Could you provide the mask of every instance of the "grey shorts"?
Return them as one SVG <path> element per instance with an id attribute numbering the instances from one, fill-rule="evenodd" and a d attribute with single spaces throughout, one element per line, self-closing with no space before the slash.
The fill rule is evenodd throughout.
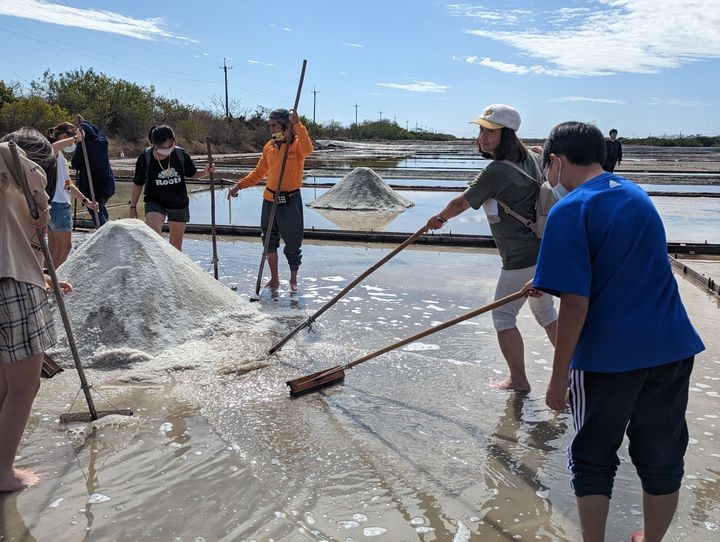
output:
<path id="1" fill-rule="evenodd" d="M 0 283 L 0 362 L 14 363 L 41 353 L 53 346 L 56 341 L 54 326 L 46 292 L 38 286 L 8 278 L 1 278 Z"/>
<path id="2" fill-rule="evenodd" d="M 179 222 L 186 223 L 190 221 L 189 206 L 181 209 L 170 209 L 153 202 L 144 202 L 144 211 L 146 215 L 150 212 L 154 212 L 162 214 L 166 217 L 169 222 Z"/>
<path id="3" fill-rule="evenodd" d="M 50 218 L 49 229 L 54 232 L 71 232 L 72 226 L 71 207 L 69 203 L 64 203 L 52 202 L 50 212 Z"/>

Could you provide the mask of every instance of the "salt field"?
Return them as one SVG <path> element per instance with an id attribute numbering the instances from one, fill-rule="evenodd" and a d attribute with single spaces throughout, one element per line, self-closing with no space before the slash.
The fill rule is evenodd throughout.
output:
<path id="1" fill-rule="evenodd" d="M 565 450 L 573 436 L 571 414 L 551 412 L 545 405 L 545 390 L 550 376 L 552 347 L 526 306 L 517 323 L 525 340 L 525 361 L 532 390 L 528 393 L 507 393 L 490 385 L 507 374 L 489 315 L 482 315 L 351 368 L 342 383 L 291 400 L 286 381 L 357 358 L 491 302 L 502 262 L 494 249 L 409 246 L 357 286 L 306 330 L 300 332 L 272 357 L 265 350 L 309 317 L 351 281 L 394 249 L 395 245 L 305 241 L 297 295 L 289 293 L 287 262 L 280 258 L 280 290 L 251 303 L 262 246 L 257 238 L 222 237 L 218 240 L 219 282 L 212 279 L 212 248 L 209 236 L 186 235 L 183 255 L 136 220 L 114 221 L 97 232 L 73 234 L 75 249 L 58 273 L 76 286 L 65 301 L 98 409 L 131 408 L 134 416 L 111 416 L 90 424 L 59 425 L 59 414 L 86 409 L 65 338 L 50 353 L 66 370 L 43 383 L 19 452 L 18 465 L 41 472 L 41 485 L 22 492 L 0 496 L 0 540 L 104 541 L 109 540 L 206 541 L 390 541 L 456 542 L 505 540 L 576 541 L 580 536 Z M 695 361 L 688 411 L 690 439 L 678 512 L 665 540 L 709 542 L 720 538 L 720 355 L 718 298 L 676 273 L 682 299 L 707 348 Z M 415 204 L 402 210 L 346 211 L 305 207 L 305 227 L 414 232 L 457 192 L 395 190 L 399 196 Z M 665 223 L 669 240 L 720 243 L 720 198 L 652 197 Z M 642 524 L 642 505 L 636 475 L 623 446 L 607 530 L 607 541 L 623 541 Z M 225 189 L 215 191 L 218 224 L 258 226 L 262 188 L 256 186 L 228 202 Z M 469 211 L 445 226 L 454 233 L 490 234 L 484 213 Z M 210 192 L 200 185 L 191 196 L 191 223 L 210 223 Z M 462 186 L 461 181 L 424 176 L 384 179 L 387 184 Z M 686 260 L 699 271 L 720 278 L 720 260 L 707 257 Z M 126 218 L 128 184 L 119 182 L 111 217 Z M 327 187 L 302 188 L 305 205 L 329 191 Z M 326 172 L 305 182 L 336 183 L 344 176 Z M 401 160 L 428 162 L 438 156 L 410 154 Z M 695 185 L 713 192 L 717 185 Z"/>

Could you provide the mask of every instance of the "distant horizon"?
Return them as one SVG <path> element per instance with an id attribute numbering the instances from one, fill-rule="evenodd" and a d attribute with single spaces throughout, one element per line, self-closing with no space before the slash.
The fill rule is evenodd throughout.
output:
<path id="1" fill-rule="evenodd" d="M 666 0 L 535 0 L 457 4 L 445 0 L 348 3 L 317 1 L 301 8 L 289 0 L 275 0 L 271 14 L 261 3 L 204 2 L 202 10 L 182 1 L 168 6 L 133 0 L 101 6 L 90 0 L 3 0 L 0 4 L 0 32 L 7 52 L 0 70 L 0 79 L 20 84 L 25 90 L 47 69 L 58 74 L 82 67 L 156 89 L 157 94 L 199 108 L 214 109 L 225 103 L 225 73 L 230 105 L 237 111 L 251 111 L 258 107 L 291 107 L 303 58 L 309 61 L 299 112 L 321 124 L 336 121 L 346 126 L 356 121 L 388 119 L 403 127 L 472 138 L 478 128 L 468 123 L 492 103 L 507 103 L 519 109 L 523 121 L 517 134 L 527 139 L 545 138 L 554 125 L 569 119 L 595 123 L 604 134 L 616 127 L 620 137 L 637 138 L 719 134 L 720 116 L 716 90 L 720 82 L 720 0 L 673 2 Z"/>

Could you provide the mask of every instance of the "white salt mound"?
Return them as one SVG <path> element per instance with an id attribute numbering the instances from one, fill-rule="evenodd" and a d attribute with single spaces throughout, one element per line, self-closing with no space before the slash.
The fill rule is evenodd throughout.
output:
<path id="1" fill-rule="evenodd" d="M 381 210 L 385 211 L 400 210 L 413 206 L 414 203 L 404 198 L 386 184 L 380 176 L 370 168 L 360 167 L 350 172 L 324 194 L 307 204 L 312 208 L 353 210 Z"/>
<path id="2" fill-rule="evenodd" d="M 186 256 L 177 250 L 140 220 L 129 219 L 109 222 L 90 237 L 58 270 L 59 279 L 70 281 L 75 291 L 64 298 L 82 361 L 92 354 L 97 367 L 118 366 L 118 354 L 130 364 L 147 360 L 167 348 L 211 335 L 214 327 L 231 317 L 234 327 L 245 322 L 250 328 L 264 318 L 247 300 L 223 286 Z M 62 347 L 67 345 L 60 318 L 56 318 L 56 326 Z"/>

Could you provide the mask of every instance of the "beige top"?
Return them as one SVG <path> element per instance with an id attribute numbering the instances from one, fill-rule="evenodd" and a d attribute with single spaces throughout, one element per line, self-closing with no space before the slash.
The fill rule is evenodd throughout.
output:
<path id="1" fill-rule="evenodd" d="M 25 282 L 44 288 L 45 284 L 42 268 L 44 259 L 26 200 L 19 183 L 11 172 L 14 171 L 12 156 L 8 143 L 0 143 L 0 278 L 11 278 L 19 282 Z M 25 153 L 18 146 L 18 150 L 30 190 L 38 206 L 42 208 L 48 205 L 48 197 L 45 191 L 46 177 L 42 168 L 25 157 Z"/>

